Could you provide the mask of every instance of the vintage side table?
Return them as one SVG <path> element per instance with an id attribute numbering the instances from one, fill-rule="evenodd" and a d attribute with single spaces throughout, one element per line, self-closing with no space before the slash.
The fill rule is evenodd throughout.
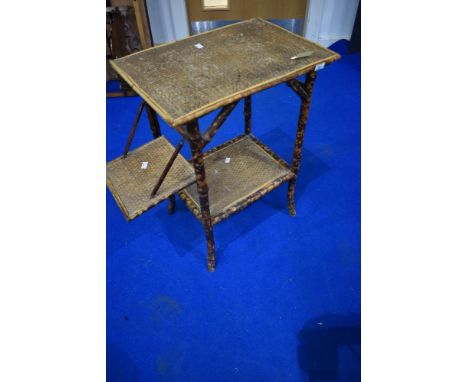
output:
<path id="1" fill-rule="evenodd" d="M 165 199 L 169 199 L 169 211 L 173 212 L 176 192 L 203 225 L 208 249 L 208 270 L 213 271 L 215 267 L 215 250 L 213 226 L 257 200 L 287 180 L 289 213 L 295 215 L 294 191 L 298 173 L 305 130 L 317 69 L 338 59 L 338 54 L 261 19 L 251 19 L 171 43 L 152 48 L 112 61 L 113 68 L 143 99 L 138 111 L 122 156 L 107 163 L 107 185 L 127 220 L 133 219 Z M 251 134 L 251 94 L 284 82 L 299 96 L 301 103 L 294 150 L 291 166 Z M 203 154 L 203 148 L 208 144 L 240 100 L 244 99 L 245 133 Z M 128 151 L 143 109 L 147 111 L 154 140 L 134 150 Z M 161 133 L 157 114 L 181 135 L 182 139 L 175 148 Z M 220 107 L 220 112 L 205 132 L 200 132 L 198 118 Z M 192 158 L 189 163 L 179 152 L 185 140 L 189 142 Z M 295 78 L 305 74 L 305 83 Z"/>

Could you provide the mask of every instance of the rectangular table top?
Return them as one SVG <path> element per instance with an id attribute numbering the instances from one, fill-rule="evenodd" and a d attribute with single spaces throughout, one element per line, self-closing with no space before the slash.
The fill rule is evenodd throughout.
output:
<path id="1" fill-rule="evenodd" d="M 298 76 L 314 69 L 316 65 L 336 61 L 340 56 L 334 52 L 262 19 L 255 18 L 186 38 L 175 42 L 158 46 L 111 61 L 112 66 L 119 74 L 171 126 L 179 126 L 241 98 Z M 294 60 L 290 58 L 304 52 L 312 52 L 309 57 Z"/>

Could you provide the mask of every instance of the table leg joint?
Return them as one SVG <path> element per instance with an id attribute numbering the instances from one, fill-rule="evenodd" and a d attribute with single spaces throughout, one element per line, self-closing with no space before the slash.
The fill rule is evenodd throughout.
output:
<path id="1" fill-rule="evenodd" d="M 232 103 L 223 107 L 212 123 L 202 136 L 203 142 L 203 146 L 205 146 L 209 143 L 216 133 L 221 127 L 235 107 L 239 101 L 236 101 Z"/>
<path id="2" fill-rule="evenodd" d="M 300 97 L 302 101 L 307 101 L 308 95 L 306 88 L 305 90 L 305 85 L 300 82 L 300 81 L 296 79 L 292 79 L 288 81 L 287 80 L 286 85 L 289 87 Z"/>

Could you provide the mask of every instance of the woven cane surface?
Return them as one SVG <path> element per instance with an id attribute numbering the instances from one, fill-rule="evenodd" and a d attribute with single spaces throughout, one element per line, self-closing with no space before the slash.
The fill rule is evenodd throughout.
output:
<path id="1" fill-rule="evenodd" d="M 205 159 L 205 165 L 207 181 L 209 189 L 210 214 L 214 218 L 258 192 L 269 187 L 272 183 L 281 178 L 285 178 L 292 174 L 289 169 L 268 153 L 249 136 L 245 136 L 227 146 L 212 152 Z M 200 208 L 196 186 L 194 183 L 185 189 L 187 195 L 198 208 Z"/>
<path id="2" fill-rule="evenodd" d="M 131 220 L 176 192 L 194 182 L 195 178 L 193 167 L 179 154 L 156 195 L 150 199 L 151 193 L 166 165 L 175 149 L 164 137 L 160 137 L 130 152 L 126 158 L 120 157 L 107 163 L 107 184 L 127 220 Z M 147 162 L 146 169 L 142 168 L 146 166 L 143 162 Z"/>
<path id="3" fill-rule="evenodd" d="M 132 87 L 141 96 L 172 126 L 180 125 L 243 97 L 287 80 L 314 69 L 316 64 L 333 62 L 339 58 L 338 54 L 266 21 L 261 19 L 251 19 L 171 43 L 152 48 L 112 61 L 112 66 Z M 311 54 L 307 57 L 291 61 L 291 57 L 306 52 Z"/>

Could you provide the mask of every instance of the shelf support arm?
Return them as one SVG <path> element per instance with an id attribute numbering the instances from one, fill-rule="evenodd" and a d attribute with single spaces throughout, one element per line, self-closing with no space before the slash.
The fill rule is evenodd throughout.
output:
<path id="1" fill-rule="evenodd" d="M 153 189 L 150 197 L 153 198 L 156 194 L 166 177 L 182 147 L 184 143 L 184 139 L 182 139 L 177 146 L 171 156 L 163 171 L 158 180 L 158 181 Z"/>

